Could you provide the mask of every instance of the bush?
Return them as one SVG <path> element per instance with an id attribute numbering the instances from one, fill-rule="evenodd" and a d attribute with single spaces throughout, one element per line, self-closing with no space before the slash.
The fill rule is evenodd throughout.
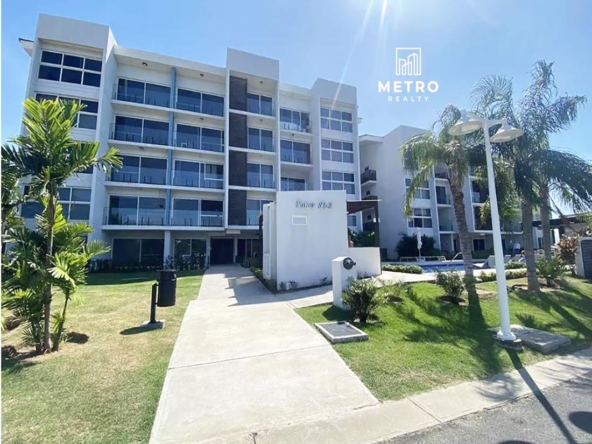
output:
<path id="1" fill-rule="evenodd" d="M 544 260 L 540 260 L 536 262 L 536 267 L 539 275 L 546 279 L 546 285 L 550 287 L 554 286 L 554 282 L 565 272 L 565 268 L 563 263 L 556 259 L 552 259 L 548 261 Z"/>
<path id="2" fill-rule="evenodd" d="M 260 266 L 258 258 L 254 257 L 245 257 L 242 262 L 242 266 L 245 268 L 252 268 L 254 267 L 259 268 Z"/>
<path id="3" fill-rule="evenodd" d="M 371 279 L 356 279 L 350 278 L 348 281 L 348 287 L 343 293 L 343 301 L 351 307 L 353 319 L 359 319 L 359 321 L 363 323 L 367 322 L 368 318 L 373 315 L 376 309 L 380 304 L 380 299 L 378 295 L 378 288 L 375 282 Z"/>
<path id="4" fill-rule="evenodd" d="M 410 236 L 404 233 L 396 246 L 396 250 L 399 257 L 417 257 L 419 254 L 417 247 L 417 240 L 416 236 Z M 421 238 L 422 243 L 421 254 L 423 256 L 435 256 L 438 251 L 435 248 L 435 241 L 433 237 L 422 235 Z"/>
<path id="5" fill-rule="evenodd" d="M 451 302 L 458 305 L 461 299 L 461 296 L 465 288 L 463 277 L 459 273 L 455 271 L 447 272 L 442 272 L 438 271 L 436 275 L 436 284 L 443 288 L 449 298 Z"/>
<path id="6" fill-rule="evenodd" d="M 524 262 L 507 262 L 505 265 L 505 269 L 507 270 L 520 269 L 526 268 L 526 263 Z"/>
<path id="7" fill-rule="evenodd" d="M 349 240 L 350 238 L 353 244 L 353 247 L 372 247 L 376 246 L 375 235 L 375 231 L 363 231 L 357 232 L 359 231 L 348 230 Z"/>
<path id="8" fill-rule="evenodd" d="M 520 269 L 518 270 L 514 270 L 506 271 L 506 280 L 515 279 L 526 277 L 526 269 Z M 487 282 L 496 281 L 496 274 L 493 272 L 488 273 L 484 272 L 479 275 L 478 280 L 481 282 Z"/>
<path id="9" fill-rule="evenodd" d="M 385 271 L 398 272 L 402 273 L 417 274 L 421 274 L 424 272 L 422 268 L 420 266 L 416 265 L 385 265 L 381 268 Z"/>
<path id="10" fill-rule="evenodd" d="M 378 291 L 380 298 L 380 302 L 387 305 L 402 302 L 404 295 L 409 295 L 413 292 L 412 288 L 409 284 L 401 282 L 389 281 L 384 281 Z"/>

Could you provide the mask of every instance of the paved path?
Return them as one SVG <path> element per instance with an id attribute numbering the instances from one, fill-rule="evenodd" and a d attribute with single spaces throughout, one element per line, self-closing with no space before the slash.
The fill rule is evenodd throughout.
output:
<path id="1" fill-rule="evenodd" d="M 253 443 L 251 432 L 274 428 L 282 428 L 298 422 L 316 420 L 338 414 L 344 414 L 379 403 L 345 364 L 325 339 L 303 320 L 285 303 L 278 300 L 261 285 L 248 270 L 235 266 L 210 268 L 204 276 L 198 298 L 190 303 L 183 321 L 167 372 L 152 432 L 151 443 L 235 442 L 244 439 Z"/>

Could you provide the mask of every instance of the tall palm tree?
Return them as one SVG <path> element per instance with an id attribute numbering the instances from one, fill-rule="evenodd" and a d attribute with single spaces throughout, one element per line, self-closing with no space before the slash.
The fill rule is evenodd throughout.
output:
<path id="1" fill-rule="evenodd" d="M 510 124 L 524 130 L 524 135 L 509 143 L 495 145 L 494 149 L 498 155 L 511 164 L 516 190 L 521 199 L 521 211 L 523 230 L 523 239 L 527 269 L 528 289 L 535 291 L 539 289 L 535 264 L 532 222 L 534 209 L 539 207 L 541 215 L 545 247 L 550 258 L 550 208 L 559 201 L 579 209 L 592 206 L 592 170 L 588 162 L 568 152 L 552 149 L 549 145 L 549 134 L 568 128 L 577 117 L 578 110 L 586 101 L 585 96 L 558 96 L 553 73 L 553 63 L 539 61 L 533 67 L 531 73 L 531 83 L 524 92 L 523 98 L 514 104 L 512 80 L 502 76 L 488 76 L 480 80 L 473 89 L 472 98 L 478 113 L 491 118 L 507 118 Z"/>
<path id="2" fill-rule="evenodd" d="M 75 126 L 77 115 L 85 106 L 69 101 L 37 101 L 29 97 L 24 103 L 25 114 L 22 120 L 27 134 L 12 139 L 2 147 L 2 157 L 18 171 L 19 178 L 29 178 L 29 197 L 42 202 L 46 200 L 47 233 L 45 254 L 46 258 L 45 265 L 47 269 L 52 267 L 51 259 L 53 253 L 54 231 L 56 220 L 56 207 L 59 197 L 59 190 L 69 178 L 91 167 L 96 167 L 104 171 L 111 166 L 121 166 L 122 164 L 115 148 L 108 148 L 104 154 L 98 156 L 99 142 L 82 142 L 74 140 L 70 130 Z M 44 337 L 43 352 L 51 352 L 50 325 L 51 317 L 52 287 L 50 283 L 44 288 Z"/>
<path id="3" fill-rule="evenodd" d="M 477 150 L 477 141 L 472 135 L 461 137 L 453 137 L 448 134 L 448 129 L 459 119 L 461 114 L 459 109 L 449 104 L 443 111 L 433 126 L 432 130 L 412 137 L 400 147 L 404 170 L 414 175 L 405 195 L 405 213 L 410 216 L 412 211 L 411 205 L 415 192 L 421 184 L 432 176 L 434 168 L 443 164 L 448 168 L 448 179 L 452 196 L 454 213 L 457 225 L 465 272 L 466 284 L 470 305 L 478 306 L 479 302 L 474 280 L 472 256 L 472 247 L 467 224 L 463 190 L 464 180 L 468 176 L 470 167 L 480 163 L 479 158 L 484 162 L 481 150 Z"/>

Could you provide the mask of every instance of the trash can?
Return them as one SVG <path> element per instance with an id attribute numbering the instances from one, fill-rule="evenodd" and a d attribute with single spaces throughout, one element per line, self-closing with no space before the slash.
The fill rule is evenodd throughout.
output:
<path id="1" fill-rule="evenodd" d="M 158 289 L 158 294 L 157 305 L 160 307 L 167 307 L 174 306 L 176 302 L 176 270 L 159 270 Z"/>

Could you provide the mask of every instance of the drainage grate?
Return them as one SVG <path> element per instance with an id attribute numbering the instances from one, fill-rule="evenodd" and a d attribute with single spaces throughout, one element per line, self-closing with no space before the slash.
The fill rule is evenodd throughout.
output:
<path id="1" fill-rule="evenodd" d="M 339 343 L 368 340 L 368 335 L 361 330 L 357 328 L 345 321 L 339 321 L 337 322 L 328 322 L 315 324 L 316 328 L 332 343 Z"/>

